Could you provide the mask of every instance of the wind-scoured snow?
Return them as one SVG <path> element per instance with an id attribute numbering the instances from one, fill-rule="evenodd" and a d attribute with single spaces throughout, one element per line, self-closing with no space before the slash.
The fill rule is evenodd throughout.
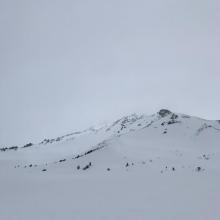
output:
<path id="1" fill-rule="evenodd" d="M 46 139 L 37 144 L 11 149 L 6 148 L 0 152 L 0 219 L 8 220 L 71 219 L 82 220 L 86 219 L 99 220 L 134 220 L 152 219 L 161 220 L 205 220 L 209 219 L 220 220 L 220 212 L 219 208 L 220 200 L 220 121 L 211 121 L 178 113 L 174 113 L 168 110 L 161 110 L 157 113 L 149 116 L 133 114 L 122 118 L 110 124 L 95 128 L 91 128 L 52 139 Z"/>

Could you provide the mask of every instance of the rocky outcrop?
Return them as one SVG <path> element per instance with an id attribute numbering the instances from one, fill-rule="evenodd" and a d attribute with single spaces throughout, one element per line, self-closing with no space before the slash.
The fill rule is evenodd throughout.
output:
<path id="1" fill-rule="evenodd" d="M 166 116 L 171 114 L 173 113 L 169 110 L 165 109 L 162 109 L 158 112 L 159 116 L 163 117 L 167 117 Z"/>

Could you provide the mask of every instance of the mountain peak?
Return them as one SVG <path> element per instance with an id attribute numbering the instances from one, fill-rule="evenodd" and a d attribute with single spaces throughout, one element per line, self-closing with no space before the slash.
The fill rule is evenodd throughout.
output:
<path id="1" fill-rule="evenodd" d="M 172 114 L 172 112 L 170 110 L 166 109 L 162 109 L 157 113 L 162 117 L 166 117 L 168 115 Z"/>

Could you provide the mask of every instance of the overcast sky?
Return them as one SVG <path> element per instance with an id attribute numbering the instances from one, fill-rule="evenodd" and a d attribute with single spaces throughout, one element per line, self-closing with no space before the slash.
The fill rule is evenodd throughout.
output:
<path id="1" fill-rule="evenodd" d="M 54 137 L 106 121 L 110 121 L 133 112 L 151 114 L 162 108 L 166 108 L 179 112 L 195 115 L 209 119 L 220 119 L 220 5 L 219 0 L 150 0 L 58 0 L 0 0 L 0 145 L 22 144 L 31 141 L 38 141 L 45 137 Z"/>

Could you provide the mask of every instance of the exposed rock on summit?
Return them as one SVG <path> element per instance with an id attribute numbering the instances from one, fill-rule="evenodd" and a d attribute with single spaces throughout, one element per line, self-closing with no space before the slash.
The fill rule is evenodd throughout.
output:
<path id="1" fill-rule="evenodd" d="M 169 110 L 165 109 L 161 109 L 158 113 L 161 117 L 167 117 L 165 116 L 169 115 L 173 113 Z"/>

